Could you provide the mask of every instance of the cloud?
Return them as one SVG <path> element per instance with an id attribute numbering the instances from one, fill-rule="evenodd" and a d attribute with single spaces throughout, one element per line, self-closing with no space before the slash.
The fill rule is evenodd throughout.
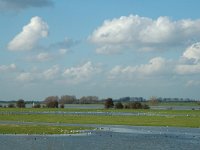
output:
<path id="1" fill-rule="evenodd" d="M 100 72 L 100 70 L 99 66 L 96 66 L 92 64 L 93 63 L 89 61 L 82 65 L 75 67 L 68 68 L 64 70 L 63 76 L 66 80 L 66 82 L 72 83 L 76 84 L 82 82 L 87 81 L 92 78 L 92 77 Z"/>
<path id="2" fill-rule="evenodd" d="M 59 49 L 59 54 L 62 55 L 66 54 L 69 50 L 67 49 L 61 48 L 63 49 Z"/>
<path id="3" fill-rule="evenodd" d="M 24 73 L 20 73 L 16 78 L 18 81 L 27 82 L 33 81 L 35 78 L 35 77 L 32 73 L 28 72 L 22 72 Z"/>
<path id="4" fill-rule="evenodd" d="M 17 81 L 24 82 L 29 82 L 40 83 L 52 80 L 59 83 L 61 82 L 64 83 L 73 84 L 77 84 L 91 80 L 94 75 L 96 75 L 101 72 L 101 69 L 99 65 L 95 65 L 91 63 L 90 61 L 76 67 L 65 68 L 60 68 L 60 66 L 56 65 L 54 65 L 51 67 L 47 69 L 42 70 L 37 68 L 34 68 L 31 70 L 19 73 L 16 78 Z"/>
<path id="5" fill-rule="evenodd" d="M 15 64 L 12 64 L 8 65 L 0 65 L 0 73 L 3 73 L 12 71 L 16 71 L 17 68 Z"/>
<path id="6" fill-rule="evenodd" d="M 37 45 L 38 41 L 42 38 L 44 38 L 48 36 L 48 27 L 47 23 L 42 20 L 43 19 L 35 15 L 30 21 L 30 23 L 23 27 L 23 28 L 22 32 L 15 36 L 13 40 L 8 44 L 8 49 L 12 51 L 26 51 L 31 50 Z"/>
<path id="7" fill-rule="evenodd" d="M 200 64 L 195 64 L 191 65 L 185 64 L 180 64 L 176 66 L 176 72 L 181 75 L 185 75 L 198 74 L 200 73 Z"/>
<path id="8" fill-rule="evenodd" d="M 68 49 L 59 49 L 59 50 L 52 52 L 41 52 L 35 55 L 27 56 L 25 59 L 25 61 L 32 62 L 43 62 L 52 61 L 59 60 L 63 57 L 68 53 Z"/>
<path id="9" fill-rule="evenodd" d="M 45 70 L 41 70 L 37 68 L 34 68 L 29 71 L 19 73 L 16 78 L 18 80 L 16 81 L 27 82 L 33 82 L 34 80 L 35 84 L 37 82 L 43 82 L 47 80 L 53 80 L 57 78 L 57 77 L 61 77 L 61 73 L 60 68 L 58 65 L 55 65 Z"/>
<path id="10" fill-rule="evenodd" d="M 186 85 L 187 87 L 200 86 L 200 81 L 198 80 L 190 80 L 188 81 L 187 81 Z"/>
<path id="11" fill-rule="evenodd" d="M 46 61 L 52 59 L 52 56 L 48 53 L 40 53 L 36 56 L 36 60 L 41 61 Z"/>
<path id="12" fill-rule="evenodd" d="M 133 48 L 131 49 L 135 49 L 147 51 L 152 50 L 161 50 L 170 48 L 184 44 L 192 40 L 200 40 L 200 20 L 191 20 L 189 19 L 173 21 L 166 17 L 160 17 L 154 20 L 152 18 L 142 17 L 135 15 L 128 16 L 124 16 L 110 20 L 107 20 L 99 27 L 89 36 L 89 41 L 97 46 L 96 53 L 106 54 L 122 52 L 123 50 Z"/>
<path id="13" fill-rule="evenodd" d="M 183 52 L 183 56 L 184 58 L 194 60 L 195 64 L 196 63 L 200 61 L 200 42 L 193 44 L 189 47 L 188 47 L 184 53 Z"/>
<path id="14" fill-rule="evenodd" d="M 47 80 L 54 79 L 59 76 L 60 72 L 60 70 L 59 66 L 55 65 L 53 67 L 46 70 L 42 73 L 42 74 L 45 80 L 46 79 Z"/>
<path id="15" fill-rule="evenodd" d="M 48 48 L 49 49 L 67 49 L 74 45 L 78 44 L 79 42 L 74 40 L 70 38 L 67 38 L 67 37 L 62 41 L 61 41 L 51 44 L 50 45 Z"/>
<path id="16" fill-rule="evenodd" d="M 147 64 L 143 64 L 134 66 L 128 66 L 124 67 L 120 66 L 115 66 L 109 73 L 109 78 L 112 79 L 118 78 L 121 77 L 125 79 L 132 79 L 138 77 L 145 76 L 162 75 L 167 73 L 167 74 L 171 73 L 168 71 L 171 69 L 171 65 L 170 61 L 168 61 L 161 57 L 154 57 L 156 58 L 152 58 Z"/>
<path id="17" fill-rule="evenodd" d="M 175 66 L 175 70 L 177 74 L 182 75 L 192 75 L 199 74 L 200 72 L 200 43 L 198 42 L 196 43 L 195 43 L 190 46 L 185 50 L 180 58 L 181 61 Z"/>
<path id="18" fill-rule="evenodd" d="M 0 9 L 5 11 L 10 10 L 19 10 L 28 8 L 33 7 L 41 7 L 52 6 L 53 4 L 52 0 L 0 0 Z"/>

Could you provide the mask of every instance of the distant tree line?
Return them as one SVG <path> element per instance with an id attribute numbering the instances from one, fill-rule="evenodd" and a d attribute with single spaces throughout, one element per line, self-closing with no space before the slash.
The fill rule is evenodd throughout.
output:
<path id="1" fill-rule="evenodd" d="M 78 100 L 75 96 L 66 95 L 62 96 L 60 98 L 57 96 L 50 96 L 44 99 L 46 100 L 43 101 L 47 108 L 58 108 L 60 105 L 60 108 L 64 108 L 64 104 L 95 104 L 100 103 L 100 102 L 97 96 L 84 96 L 79 99 Z"/>
<path id="2" fill-rule="evenodd" d="M 104 100 L 104 107 L 107 109 L 111 108 L 120 109 L 149 109 L 150 107 L 146 104 L 142 104 L 141 102 L 137 101 L 133 102 L 129 102 L 124 104 L 123 103 L 119 101 L 115 103 L 114 102 L 112 99 L 113 98 L 108 98 Z"/>
<path id="3" fill-rule="evenodd" d="M 135 102 L 133 101 L 140 102 L 145 102 L 151 100 L 153 97 L 155 100 L 155 97 L 157 101 L 160 102 L 199 102 L 200 100 L 193 99 L 187 98 L 165 98 L 153 96 L 148 99 L 146 99 L 142 97 L 130 97 L 126 96 L 128 97 L 122 97 L 118 99 L 113 100 L 115 101 L 126 102 Z"/>
<path id="4" fill-rule="evenodd" d="M 50 96 L 46 97 L 43 101 L 25 101 L 22 99 L 20 99 L 16 101 L 13 100 L 8 102 L 9 101 L 0 101 L 0 103 L 7 103 L 9 104 L 2 106 L 4 105 L 0 104 L 0 107 L 6 107 L 13 108 L 15 107 L 22 108 L 26 107 L 26 104 L 30 104 L 34 108 L 46 107 L 49 108 L 64 108 L 65 104 L 104 104 L 105 108 L 114 108 L 118 109 L 122 108 L 129 109 L 147 109 L 149 104 L 150 105 L 156 105 L 161 102 L 198 102 L 196 103 L 200 105 L 200 101 L 194 100 L 195 99 L 183 98 L 162 98 L 153 96 L 147 100 L 142 97 L 124 97 L 117 99 L 108 98 L 106 99 L 100 99 L 96 96 L 84 96 L 80 98 L 76 98 L 76 96 L 72 95 L 64 95 L 60 97 L 56 96 Z"/>

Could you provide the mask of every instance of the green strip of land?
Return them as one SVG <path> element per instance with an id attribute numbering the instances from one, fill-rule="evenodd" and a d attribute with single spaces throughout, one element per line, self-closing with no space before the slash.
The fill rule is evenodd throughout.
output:
<path id="1" fill-rule="evenodd" d="M 200 110 L 150 110 L 152 109 L 147 110 L 117 109 L 60 109 L 38 108 L 39 109 L 33 108 L 0 108 L 0 134 L 72 134 L 77 133 L 81 130 L 89 130 L 93 128 L 80 127 L 62 126 L 58 123 L 75 124 L 80 124 L 80 126 L 86 124 L 112 125 L 119 125 L 142 126 L 158 126 L 181 127 L 185 127 L 200 128 Z M 108 112 L 108 114 L 100 115 L 90 115 L 84 114 L 85 115 L 67 114 L 63 113 L 66 112 Z M 143 115 L 128 116 L 124 115 L 111 115 L 110 112 L 117 112 L 144 113 L 148 115 Z M 55 123 L 59 126 L 51 125 L 44 125 L 41 123 Z M 51 114 L 47 114 L 43 113 L 39 114 L 41 112 L 56 112 Z M 5 125 L 6 121 L 13 121 L 12 125 L 8 123 Z M 26 122 L 30 122 L 27 126 Z M 17 112 L 23 112 L 21 113 L 15 113 Z M 35 114 L 31 112 L 36 112 Z M 17 124 L 13 123 L 18 122 Z"/>
<path id="2" fill-rule="evenodd" d="M 140 109 L 87 109 L 71 108 L 67 108 L 63 109 L 59 108 L 0 108 L 0 114 L 3 113 L 27 112 L 38 112 L 36 113 L 43 112 L 60 112 L 62 115 L 62 112 L 121 112 L 140 113 L 160 114 L 164 114 L 179 115 L 196 115 L 200 116 L 200 110 L 162 110 L 146 109 L 148 110 Z"/>
<path id="3" fill-rule="evenodd" d="M 80 124 L 94 124 L 115 125 L 122 125 L 141 126 L 164 126 L 183 127 L 187 127 L 200 128 L 200 117 L 198 116 L 107 116 L 87 115 L 66 115 L 46 114 L 13 114 L 11 115 L 7 114 L 3 114 L 5 115 L 0 115 L 0 120 L 3 121 L 9 121 L 30 122 L 38 122 L 59 123 Z"/>

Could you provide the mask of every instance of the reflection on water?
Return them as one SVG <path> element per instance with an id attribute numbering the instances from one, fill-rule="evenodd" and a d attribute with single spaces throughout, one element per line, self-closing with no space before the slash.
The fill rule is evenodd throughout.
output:
<path id="1" fill-rule="evenodd" d="M 63 136 L 55 135 L 51 136 L 45 135 L 37 136 L 39 135 L 0 135 L 0 144 L 2 150 L 9 150 L 13 149 L 18 150 L 34 150 L 38 149 L 47 150 L 61 150 L 65 149 L 74 150 L 191 150 L 199 150 L 200 144 L 200 129 L 180 128 L 175 128 L 153 127 L 140 127 L 118 126 L 103 126 L 104 130 L 95 131 L 91 131 L 85 134 L 77 135 L 67 135 Z"/>

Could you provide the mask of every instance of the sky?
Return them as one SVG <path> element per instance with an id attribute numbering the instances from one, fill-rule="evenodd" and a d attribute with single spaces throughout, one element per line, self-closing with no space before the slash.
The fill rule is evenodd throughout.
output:
<path id="1" fill-rule="evenodd" d="M 16 100 L 21 98 L 25 100 L 43 100 L 49 96 L 74 95 L 79 98 L 83 96 L 97 96 L 104 99 L 108 97 L 117 98 L 129 96 L 132 97 L 143 97 L 147 99 L 153 96 L 159 97 L 176 98 L 185 98 L 200 99 L 200 15 L 200 0 L 152 0 L 85 0 L 86 1 L 77 0 L 0 0 L 0 100 Z"/>

